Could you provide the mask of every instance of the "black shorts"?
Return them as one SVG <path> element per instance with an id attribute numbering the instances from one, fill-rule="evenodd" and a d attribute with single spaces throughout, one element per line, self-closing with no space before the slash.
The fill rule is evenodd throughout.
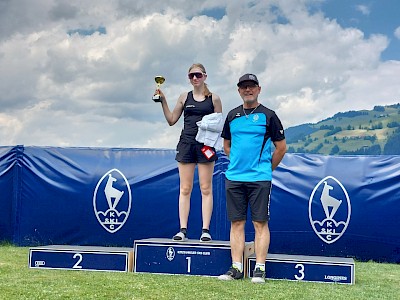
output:
<path id="1" fill-rule="evenodd" d="M 179 141 L 179 142 L 176 149 L 177 150 L 177 154 L 176 155 L 175 160 L 182 163 L 204 163 L 216 161 L 218 159 L 217 154 L 214 148 L 210 148 L 214 151 L 215 154 L 211 157 L 208 160 L 201 150 L 204 146 L 204 144 L 198 143 L 192 144 L 186 143 L 182 141 Z"/>
<path id="2" fill-rule="evenodd" d="M 257 221 L 261 222 L 265 221 L 269 221 L 270 215 L 269 211 L 271 187 L 271 181 L 246 182 L 232 181 L 225 179 L 226 199 L 228 218 L 231 221 L 235 221 L 246 220 L 248 207 L 250 204 L 251 216 L 252 221 Z"/>

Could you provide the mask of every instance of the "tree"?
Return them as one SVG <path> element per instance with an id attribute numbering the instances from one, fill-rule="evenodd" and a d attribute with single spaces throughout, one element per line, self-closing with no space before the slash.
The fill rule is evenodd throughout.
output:
<path id="1" fill-rule="evenodd" d="M 293 146 L 290 146 L 287 151 L 289 153 L 295 153 L 295 150 Z"/>
<path id="2" fill-rule="evenodd" d="M 383 154 L 388 155 L 399 155 L 400 153 L 400 133 L 398 133 L 391 136 L 386 143 L 384 147 Z"/>
<path id="3" fill-rule="evenodd" d="M 373 110 L 376 111 L 380 112 L 384 112 L 385 111 L 385 107 L 383 106 L 374 106 Z"/>
<path id="4" fill-rule="evenodd" d="M 387 125 L 388 129 L 389 128 L 399 127 L 400 125 L 398 122 L 392 121 L 394 122 L 389 122 Z"/>
<path id="5" fill-rule="evenodd" d="M 375 145 L 374 145 L 366 149 L 365 150 L 364 154 L 369 155 L 380 155 L 382 151 L 381 152 L 381 148 L 379 144 Z"/>
<path id="6" fill-rule="evenodd" d="M 340 149 L 338 145 L 334 145 L 331 150 L 330 153 L 330 155 L 333 155 L 339 153 Z"/>

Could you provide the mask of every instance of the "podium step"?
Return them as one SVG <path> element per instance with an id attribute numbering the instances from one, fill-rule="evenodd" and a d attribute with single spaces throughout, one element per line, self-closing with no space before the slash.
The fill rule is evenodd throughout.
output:
<path id="1" fill-rule="evenodd" d="M 151 239 L 136 240 L 134 244 L 134 272 L 139 273 L 175 274 L 186 275 L 218 276 L 225 273 L 231 265 L 231 257 L 229 241 L 219 241 L 201 242 L 197 240 L 188 240 L 184 242 L 179 242 L 168 239 L 156 239 Z M 254 252 L 254 243 L 250 242 L 245 244 L 245 250 L 243 264 L 244 266 L 248 256 Z"/>
<path id="2" fill-rule="evenodd" d="M 47 246 L 35 247 L 29 249 L 29 268 L 50 269 L 80 270 L 97 271 L 131 272 L 133 268 L 133 248 L 105 247 L 85 246 L 51 245 Z"/>
<path id="3" fill-rule="evenodd" d="M 331 283 L 354 284 L 355 282 L 355 269 L 354 260 L 351 258 L 311 256 L 276 254 L 268 254 L 266 261 L 266 279 L 279 279 L 301 281 L 307 281 Z M 248 277 L 252 277 L 256 261 L 255 254 L 253 254 L 248 257 Z"/>

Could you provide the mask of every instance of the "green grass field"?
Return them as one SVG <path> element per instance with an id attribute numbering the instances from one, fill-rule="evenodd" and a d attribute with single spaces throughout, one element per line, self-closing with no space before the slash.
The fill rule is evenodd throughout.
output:
<path id="1" fill-rule="evenodd" d="M 0 299 L 105 299 L 109 300 L 126 299 L 228 299 L 337 299 L 400 299 L 400 264 L 393 264 L 369 262 L 356 262 L 355 270 L 356 284 L 352 285 L 270 280 L 264 285 L 253 284 L 247 279 L 231 282 L 223 282 L 211 277 L 146 274 L 85 271 L 41 270 L 28 268 L 28 257 L 29 247 L 16 247 L 6 244 L 0 247 Z"/>

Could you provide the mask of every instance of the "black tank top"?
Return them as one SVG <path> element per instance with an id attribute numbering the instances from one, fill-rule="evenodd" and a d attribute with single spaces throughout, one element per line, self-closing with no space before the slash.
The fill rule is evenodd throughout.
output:
<path id="1" fill-rule="evenodd" d="M 214 113 L 214 108 L 211 95 L 206 97 L 204 101 L 196 101 L 193 97 L 193 93 L 191 90 L 188 94 L 184 104 L 184 127 L 181 133 L 180 140 L 186 143 L 194 144 L 192 143 L 199 143 L 195 139 L 198 131 L 198 127 L 196 123 L 201 120 L 204 116 L 209 114 Z"/>

